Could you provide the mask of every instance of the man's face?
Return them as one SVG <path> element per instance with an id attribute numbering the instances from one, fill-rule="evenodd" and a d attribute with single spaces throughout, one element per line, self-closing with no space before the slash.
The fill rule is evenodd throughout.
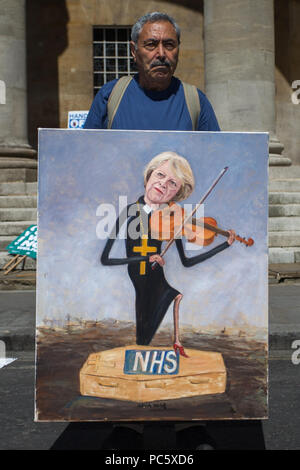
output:
<path id="1" fill-rule="evenodd" d="M 182 185 L 181 180 L 175 176 L 170 165 L 168 161 L 161 165 L 152 172 L 148 181 L 146 185 L 145 192 L 145 202 L 150 205 L 158 205 L 172 201 L 173 199 L 180 189 Z"/>
<path id="2" fill-rule="evenodd" d="M 177 65 L 179 50 L 179 46 L 176 32 L 172 24 L 167 21 L 160 21 L 155 23 L 146 23 L 143 27 L 140 33 L 137 45 L 137 49 L 135 49 L 135 44 L 131 41 L 131 52 L 136 62 L 139 74 L 140 85 L 145 88 L 150 89 L 162 90 L 168 87 Z"/>

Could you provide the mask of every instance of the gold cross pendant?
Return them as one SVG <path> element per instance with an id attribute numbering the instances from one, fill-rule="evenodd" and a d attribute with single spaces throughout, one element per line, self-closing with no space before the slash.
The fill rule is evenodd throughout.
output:
<path id="1" fill-rule="evenodd" d="M 147 256 L 149 252 L 150 253 L 154 253 L 157 252 L 157 248 L 155 247 L 148 246 L 147 242 L 149 240 L 148 239 L 147 235 L 142 235 L 142 245 L 140 246 L 133 247 L 133 251 L 141 254 L 141 256 Z M 146 261 L 141 261 L 140 264 L 140 275 L 145 275 L 146 271 Z"/>

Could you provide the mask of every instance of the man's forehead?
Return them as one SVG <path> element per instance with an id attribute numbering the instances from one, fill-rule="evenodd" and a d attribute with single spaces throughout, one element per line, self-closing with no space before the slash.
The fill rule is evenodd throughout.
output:
<path id="1" fill-rule="evenodd" d="M 149 22 L 145 23 L 141 30 L 139 37 L 139 39 L 144 40 L 148 38 L 153 38 L 157 37 L 164 36 L 164 38 L 177 39 L 177 34 L 175 29 L 173 25 L 168 21 L 164 20 L 160 20 L 160 21 L 153 22 Z"/>

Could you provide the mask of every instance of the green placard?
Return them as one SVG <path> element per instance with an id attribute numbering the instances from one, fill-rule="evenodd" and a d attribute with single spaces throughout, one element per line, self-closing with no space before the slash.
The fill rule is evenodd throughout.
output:
<path id="1" fill-rule="evenodd" d="M 6 250 L 11 254 L 15 254 L 26 255 L 32 258 L 36 259 L 37 247 L 37 225 L 30 225 L 25 231 L 6 247 Z"/>

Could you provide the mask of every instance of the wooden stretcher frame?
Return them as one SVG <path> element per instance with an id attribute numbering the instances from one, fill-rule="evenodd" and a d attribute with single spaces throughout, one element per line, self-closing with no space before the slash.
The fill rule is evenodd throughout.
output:
<path id="1" fill-rule="evenodd" d="M 5 276 L 6 275 L 19 265 L 22 261 L 25 263 L 27 256 L 28 255 L 24 255 L 16 254 L 8 263 L 7 262 L 3 268 Z M 23 267 L 24 269 L 24 264 Z"/>

